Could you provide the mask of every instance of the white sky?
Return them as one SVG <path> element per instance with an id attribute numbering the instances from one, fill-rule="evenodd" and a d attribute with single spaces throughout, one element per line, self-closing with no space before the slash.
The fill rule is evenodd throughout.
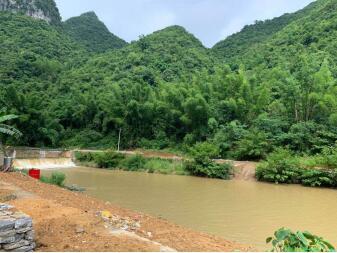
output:
<path id="1" fill-rule="evenodd" d="M 111 32 L 127 41 L 136 40 L 141 34 L 146 35 L 171 25 L 180 25 L 184 27 L 202 41 L 204 45 L 210 47 L 219 41 L 234 33 L 239 31 L 247 24 L 251 24 L 256 20 L 264 20 L 279 16 L 285 13 L 293 12 L 302 8 L 314 0 L 56 0 L 59 9 L 63 20 L 76 16 L 88 11 L 95 11 L 97 15 L 107 26 Z"/>

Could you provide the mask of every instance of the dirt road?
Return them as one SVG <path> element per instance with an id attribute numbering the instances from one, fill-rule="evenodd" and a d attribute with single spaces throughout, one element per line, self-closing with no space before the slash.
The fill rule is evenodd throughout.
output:
<path id="1" fill-rule="evenodd" d="M 193 231 L 171 223 L 165 220 L 124 209 L 78 193 L 74 193 L 58 187 L 44 184 L 28 177 L 17 173 L 6 174 L 0 173 L 0 200 L 7 201 L 18 209 L 32 216 L 37 238 L 38 251 L 155 251 L 251 251 L 252 248 L 217 237 Z M 124 224 L 124 228 L 116 227 L 118 223 Z M 132 224 L 138 224 L 134 228 Z"/>

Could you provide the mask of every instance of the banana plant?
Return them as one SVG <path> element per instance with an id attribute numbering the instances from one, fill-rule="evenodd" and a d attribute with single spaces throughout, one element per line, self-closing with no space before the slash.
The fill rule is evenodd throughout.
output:
<path id="1" fill-rule="evenodd" d="M 2 115 L 4 116 L 0 116 L 0 134 L 2 134 L 12 136 L 18 138 L 22 135 L 22 133 L 14 127 L 11 126 L 5 123 L 8 121 L 18 118 L 18 116 L 14 115 Z M 0 138 L 0 149 L 3 153 L 5 157 L 8 157 L 7 151 L 2 142 Z M 0 112 L 0 113 L 4 112 L 4 110 L 3 108 Z"/>

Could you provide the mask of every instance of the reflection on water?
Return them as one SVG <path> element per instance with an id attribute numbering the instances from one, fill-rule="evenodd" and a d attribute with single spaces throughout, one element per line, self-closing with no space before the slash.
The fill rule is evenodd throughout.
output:
<path id="1" fill-rule="evenodd" d="M 276 229 L 283 227 L 288 227 L 294 230 L 307 230 L 324 237 L 337 246 L 337 220 L 335 216 L 337 212 L 337 190 L 307 188 L 299 186 L 274 185 L 254 182 L 213 180 L 201 178 L 178 176 L 169 176 L 153 174 L 121 172 L 84 168 L 62 170 L 67 174 L 67 183 L 85 187 L 89 195 L 96 197 L 127 208 L 162 217 L 181 225 L 197 230 L 220 236 L 226 239 L 257 246 L 261 250 L 266 250 L 265 239 L 273 234 Z"/>

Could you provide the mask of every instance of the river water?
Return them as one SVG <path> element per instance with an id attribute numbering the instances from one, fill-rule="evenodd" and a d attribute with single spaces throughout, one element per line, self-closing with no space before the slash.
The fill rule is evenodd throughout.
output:
<path id="1" fill-rule="evenodd" d="M 278 228 L 287 227 L 296 230 L 307 230 L 324 237 L 337 246 L 337 190 L 310 188 L 293 185 L 277 185 L 245 181 L 227 181 L 190 177 L 129 172 L 112 171 L 78 167 L 74 168 L 61 170 L 67 175 L 67 184 L 76 184 L 86 188 L 87 194 L 123 207 L 153 215 L 162 217 L 170 221 L 192 229 L 220 236 L 226 239 L 246 244 L 252 245 L 261 250 L 265 250 L 271 248 L 265 244 L 265 239 L 273 234 Z"/>

